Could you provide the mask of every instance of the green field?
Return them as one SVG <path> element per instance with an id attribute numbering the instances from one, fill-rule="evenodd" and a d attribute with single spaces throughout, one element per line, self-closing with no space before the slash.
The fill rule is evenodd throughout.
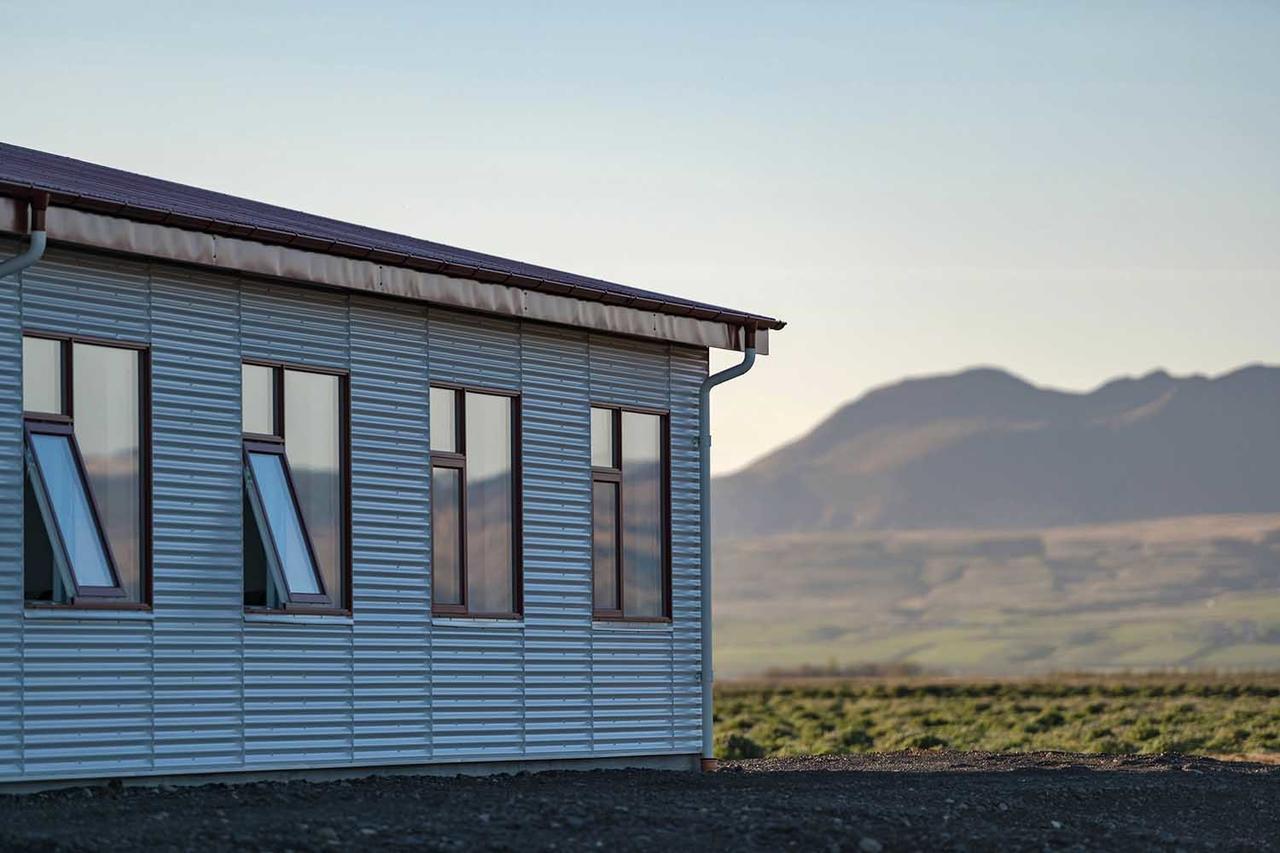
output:
<path id="1" fill-rule="evenodd" d="M 805 665 L 912 664 L 940 673 L 1006 676 L 1068 671 L 1208 670 L 1280 671 L 1280 515 L 1186 517 L 1107 525 L 1016 531 L 903 531 L 814 533 L 733 540 L 716 544 L 716 671 L 719 676 L 742 677 Z"/>
<path id="2" fill-rule="evenodd" d="M 1147 753 L 1168 752 L 1225 755 L 1280 753 L 1280 674 L 1259 675 L 1059 676 L 1036 679 L 996 680 L 911 678 L 899 679 L 752 681 L 721 683 L 716 689 L 716 750 L 721 758 L 746 758 L 796 754 L 821 754 L 926 749 L 1013 751 L 1051 750 L 1104 753 Z"/>

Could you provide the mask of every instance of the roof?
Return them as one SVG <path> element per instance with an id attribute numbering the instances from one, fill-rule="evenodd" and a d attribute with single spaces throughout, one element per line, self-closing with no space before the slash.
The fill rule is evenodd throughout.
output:
<path id="1" fill-rule="evenodd" d="M 404 267 L 670 314 L 764 329 L 780 329 L 786 324 L 772 317 L 676 297 L 345 222 L 0 142 L 0 194 L 24 196 L 39 190 L 50 194 L 52 204 L 115 216 Z"/>

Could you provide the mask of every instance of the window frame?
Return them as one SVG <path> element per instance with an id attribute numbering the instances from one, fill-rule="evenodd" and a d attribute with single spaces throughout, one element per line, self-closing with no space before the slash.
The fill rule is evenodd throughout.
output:
<path id="1" fill-rule="evenodd" d="M 24 591 L 24 607 L 32 609 L 84 609 L 151 610 L 153 599 L 152 397 L 151 346 L 142 342 L 24 328 L 20 336 L 60 342 L 62 413 L 23 411 L 24 447 L 30 447 L 25 435 L 30 432 L 69 435 L 72 451 L 84 483 L 99 534 L 105 541 L 107 555 L 120 595 L 85 594 L 85 601 L 77 594 L 68 602 L 26 600 Z M 131 350 L 138 353 L 139 445 L 139 601 L 132 601 L 125 598 L 114 555 L 101 520 L 101 511 L 87 474 L 74 429 L 73 349 L 76 344 Z M 72 571 L 75 591 L 80 589 Z M 86 587 L 90 591 L 103 588 Z"/>
<path id="2" fill-rule="evenodd" d="M 449 390 L 455 395 L 454 409 L 455 451 L 432 451 L 428 435 L 428 481 L 434 487 L 434 468 L 441 467 L 459 471 L 459 604 L 440 604 L 435 601 L 435 572 L 434 557 L 435 537 L 434 518 L 430 520 L 432 557 L 431 614 L 437 616 L 482 619 L 522 620 L 524 615 L 523 576 L 523 522 L 522 395 L 515 390 L 433 381 L 428 386 L 428 403 L 431 389 Z M 467 515 L 468 486 L 467 481 L 466 392 L 509 398 L 511 402 L 512 518 L 512 558 L 513 610 L 509 612 L 472 612 L 467 605 L 468 534 Z"/>
<path id="3" fill-rule="evenodd" d="M 68 563 L 62 582 L 70 587 L 70 604 L 85 604 L 87 600 L 97 602 L 126 599 L 120 577 L 120 573 L 102 521 L 102 513 L 89 481 L 84 461 L 74 434 L 73 424 L 48 421 L 28 421 L 24 426 L 24 435 L 34 473 L 29 471 L 27 475 L 36 477 L 47 501 L 50 497 L 45 473 L 30 438 L 31 434 L 60 436 L 66 439 L 86 499 L 97 537 L 114 584 L 110 586 L 85 586 L 80 583 L 73 566 Z M 52 532 L 58 556 L 67 561 L 70 554 L 62 527 L 55 515 L 51 518 L 44 518 L 46 529 Z M 59 568 L 56 564 L 51 570 L 60 577 Z M 46 514 L 42 507 L 41 515 Z"/>
<path id="4" fill-rule="evenodd" d="M 276 432 L 272 434 L 249 433 L 242 430 L 242 465 L 248 468 L 250 451 L 279 454 L 286 460 L 283 468 L 313 564 L 319 575 L 320 567 L 298 498 L 291 468 L 287 460 L 285 396 L 284 371 L 293 371 L 338 377 L 339 385 L 339 428 L 341 491 L 343 498 L 342 528 L 343 538 L 341 575 L 343 588 L 343 600 L 335 602 L 327 590 L 321 595 L 288 593 L 288 600 L 278 607 L 242 605 L 246 613 L 304 613 L 310 615 L 352 616 L 354 603 L 353 577 L 350 370 L 247 357 L 241 357 L 241 364 L 269 368 L 273 371 L 273 421 Z M 271 541 L 263 545 L 275 549 L 274 534 L 268 531 L 266 535 Z M 323 575 L 320 573 L 320 585 L 323 590 Z M 279 565 L 278 551 L 274 556 Z"/>
<path id="5" fill-rule="evenodd" d="M 589 403 L 588 416 L 590 430 L 590 409 L 609 410 L 612 414 L 612 467 L 600 467 L 593 464 L 589 437 L 590 480 L 592 493 L 591 510 L 592 552 L 592 618 L 596 621 L 631 623 L 672 623 L 672 543 L 670 410 L 594 401 Z M 660 420 L 660 444 L 662 455 L 660 474 L 661 499 L 659 503 L 662 516 L 660 520 L 663 616 L 627 616 L 625 609 L 624 479 L 622 469 L 622 419 L 625 412 L 658 416 Z M 595 602 L 595 515 L 594 486 L 595 482 L 606 482 L 616 485 L 615 516 L 615 579 L 618 607 L 614 609 L 598 609 Z"/>

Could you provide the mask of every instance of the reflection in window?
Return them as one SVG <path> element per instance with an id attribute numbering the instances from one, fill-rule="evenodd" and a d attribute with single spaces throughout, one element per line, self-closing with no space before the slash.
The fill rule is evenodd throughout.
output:
<path id="1" fill-rule="evenodd" d="M 593 593 L 594 609 L 598 611 L 611 611 L 620 610 L 618 579 L 618 539 L 617 532 L 618 483 L 597 481 L 593 483 Z"/>
<path id="2" fill-rule="evenodd" d="M 500 615 L 514 615 L 518 610 L 517 571 L 515 419 L 517 402 L 510 396 L 435 387 L 431 388 L 432 535 L 433 539 L 432 596 L 433 608 L 439 612 Z M 457 424 L 465 424 L 459 436 Z"/>
<path id="3" fill-rule="evenodd" d="M 299 595 L 319 595 L 322 591 L 320 579 L 302 521 L 297 502 L 290 487 L 282 455 L 274 453 L 249 451 L 248 455 L 254 488 L 250 491 L 250 501 L 260 533 L 265 527 L 270 547 L 266 549 L 268 564 L 276 560 L 290 599 Z"/>
<path id="4" fill-rule="evenodd" d="M 433 601 L 438 604 L 463 605 L 461 586 L 462 535 L 460 522 L 461 514 L 461 473 L 458 469 L 443 467 L 432 467 L 431 511 L 432 515 L 432 581 Z"/>
<path id="5" fill-rule="evenodd" d="M 49 529 L 55 532 L 49 539 L 55 542 L 73 577 L 76 587 L 107 589 L 117 586 L 108 553 L 70 437 L 66 435 L 31 433 L 30 444 L 35 463 L 33 477 L 38 503 L 43 496 Z"/>
<path id="6" fill-rule="evenodd" d="M 77 340 L 23 336 L 23 399 L 27 428 L 27 465 L 24 507 L 24 584 L 27 600 L 66 602 L 85 596 L 107 597 L 142 603 L 145 596 L 146 549 L 145 454 L 143 415 L 145 352 L 130 347 L 86 343 Z"/>
<path id="7" fill-rule="evenodd" d="M 326 589 L 337 600 L 342 600 L 344 593 L 342 589 L 344 542 L 344 525 L 340 383 L 338 376 L 285 369 L 284 373 L 285 441 L 290 469 L 296 488 L 300 507 Z"/>
<path id="8" fill-rule="evenodd" d="M 662 534 L 661 422 L 658 415 L 622 412 L 623 544 L 623 584 L 626 614 L 630 616 L 659 617 L 663 615 Z"/>
<path id="9" fill-rule="evenodd" d="M 255 364 L 242 364 L 242 430 L 246 433 L 271 436 L 278 436 L 280 432 L 276 420 L 276 370 L 272 367 Z"/>
<path id="10" fill-rule="evenodd" d="M 242 365 L 242 414 L 247 466 L 245 512 L 244 599 L 246 606 L 273 607 L 296 605 L 346 607 L 350 595 L 346 587 L 348 490 L 345 466 L 347 448 L 345 376 L 277 365 Z"/>
<path id="11" fill-rule="evenodd" d="M 26 412 L 53 414 L 65 414 L 63 360 L 64 343 L 60 340 L 23 336 L 23 407 Z"/>
<path id="12" fill-rule="evenodd" d="M 430 391 L 429 421 L 430 447 L 431 451 L 458 452 L 457 432 L 458 391 L 450 388 L 432 387 Z"/>
<path id="13" fill-rule="evenodd" d="M 592 407 L 591 412 L 591 442 L 592 466 L 598 468 L 617 468 L 615 444 L 614 423 L 615 414 L 614 410 L 596 407 Z"/>
<path id="14" fill-rule="evenodd" d="M 465 396 L 466 428 L 466 490 L 467 598 L 469 610 L 486 613 L 509 613 L 514 611 L 513 554 L 513 506 L 511 398 L 468 392 Z"/>
<path id="15" fill-rule="evenodd" d="M 667 596 L 665 445 L 665 417 L 657 414 L 596 407 L 592 409 L 593 543 L 593 607 L 598 618 L 657 619 L 669 616 Z"/>
<path id="16" fill-rule="evenodd" d="M 75 402 L 75 432 L 88 477 L 126 594 L 132 600 L 141 600 L 141 429 L 138 378 L 140 355 L 139 351 L 77 343 L 73 348 L 73 398 Z"/>

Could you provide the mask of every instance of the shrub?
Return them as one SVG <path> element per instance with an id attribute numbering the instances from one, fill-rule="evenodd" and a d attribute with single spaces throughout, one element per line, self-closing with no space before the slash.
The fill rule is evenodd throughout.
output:
<path id="1" fill-rule="evenodd" d="M 718 743 L 716 751 L 719 757 L 728 760 L 739 760 L 763 758 L 766 754 L 765 748 L 747 736 L 735 733 L 731 733 L 722 738 L 717 738 Z"/>
<path id="2" fill-rule="evenodd" d="M 830 739 L 844 751 L 864 751 L 870 749 L 874 744 L 874 737 L 863 727 L 847 727 L 833 732 Z"/>
<path id="3" fill-rule="evenodd" d="M 912 748 L 919 749 L 931 749 L 944 748 L 948 746 L 948 742 L 941 738 L 931 734 L 923 734 L 915 736 L 908 741 L 908 745 Z"/>

